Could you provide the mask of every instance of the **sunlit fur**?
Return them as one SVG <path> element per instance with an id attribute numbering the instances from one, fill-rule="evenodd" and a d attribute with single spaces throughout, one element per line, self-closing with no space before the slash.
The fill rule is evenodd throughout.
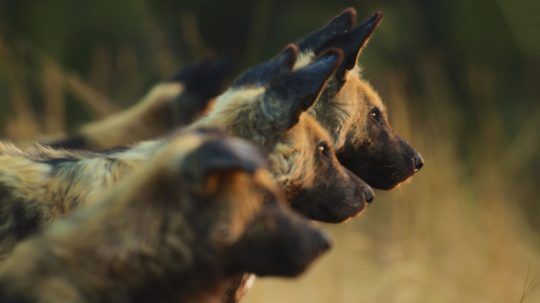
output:
<path id="1" fill-rule="evenodd" d="M 366 122 L 369 117 L 368 113 L 373 107 L 377 107 L 383 114 L 386 120 L 386 109 L 379 95 L 367 81 L 361 78 L 359 69 L 356 68 L 347 73 L 345 82 L 343 86 L 333 98 L 331 102 L 319 102 L 310 112 L 326 129 L 339 130 L 332 132 L 333 138 L 338 150 L 348 144 L 358 144 L 369 138 L 365 126 Z"/>
<path id="2" fill-rule="evenodd" d="M 262 270 L 260 274 L 279 274 L 299 258 L 298 251 L 307 251 L 304 269 L 322 250 L 315 246 L 310 249 L 317 231 L 281 206 L 280 196 L 267 172 L 260 166 L 251 172 L 223 167 L 199 179 L 187 178 L 184 173 L 191 164 L 187 156 L 208 147 L 204 136 L 186 135 L 173 139 L 155 153 L 150 159 L 90 206 L 79 210 L 73 215 L 52 225 L 40 235 L 20 244 L 0 269 L 0 302 L 221 302 L 230 278 L 237 272 Z M 276 252 L 290 257 L 273 259 L 280 241 L 291 242 L 286 238 L 292 235 L 307 239 L 299 241 L 294 238 L 289 251 Z M 255 267 L 246 262 L 243 254 L 255 253 L 259 259 Z M 216 157 L 222 157 L 223 152 L 218 149 Z M 202 158 L 203 162 L 212 162 L 212 158 Z M 236 149 L 240 144 L 228 144 Z M 248 228 L 256 222 L 258 228 Z M 266 220 L 255 220 L 260 215 Z"/>
<path id="3" fill-rule="evenodd" d="M 108 188 L 117 183 L 134 169 L 144 164 L 148 158 L 160 146 L 159 140 L 141 143 L 124 151 L 104 153 L 78 152 L 72 152 L 52 149 L 45 146 L 37 145 L 28 146 L 22 149 L 8 143 L 0 143 L 0 215 L 2 219 L 0 223 L 0 259 L 9 253 L 16 242 L 34 233 L 49 223 L 70 213 L 82 205 L 89 205 L 96 201 Z M 193 144 L 188 144 L 196 138 L 185 138 L 180 151 L 189 151 Z"/>
<path id="4" fill-rule="evenodd" d="M 317 120 L 328 132 L 332 137 L 336 149 L 340 149 L 349 144 L 355 144 L 368 139 L 364 126 L 368 117 L 369 110 L 373 107 L 377 107 L 386 116 L 386 108 L 378 94 L 368 81 L 362 78 L 361 73 L 361 69 L 358 65 L 352 70 L 347 72 L 343 86 L 337 89 L 335 83 L 330 83 L 321 96 L 319 101 L 310 109 L 309 114 Z M 316 57 L 311 50 L 300 54 L 296 63 L 293 69 L 299 69 L 309 64 Z"/>
<path id="5" fill-rule="evenodd" d="M 267 153 L 271 166 L 271 171 L 275 179 L 287 193 L 291 193 L 299 187 L 309 188 L 312 182 L 317 176 L 318 171 L 314 160 L 319 142 L 331 142 L 329 135 L 314 119 L 305 113 L 300 114 L 298 123 L 290 129 L 281 133 L 273 133 L 264 127 L 264 118 L 260 116 L 262 99 L 265 89 L 260 87 L 248 88 L 229 90 L 217 99 L 213 109 L 209 114 L 193 124 L 194 127 L 203 126 L 218 127 L 225 130 L 229 134 L 250 140 L 260 145 Z"/>

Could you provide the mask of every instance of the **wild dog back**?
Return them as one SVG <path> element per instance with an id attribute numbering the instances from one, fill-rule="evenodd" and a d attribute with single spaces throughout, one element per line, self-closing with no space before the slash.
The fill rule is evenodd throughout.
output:
<path id="1" fill-rule="evenodd" d="M 155 142 L 142 143 L 133 148 L 99 153 L 80 151 L 70 151 L 56 150 L 40 145 L 27 146 L 22 148 L 6 142 L 0 142 L 0 252 L 1 258 L 10 252 L 15 243 L 31 235 L 50 223 L 71 213 L 82 205 L 87 205 L 91 204 L 101 197 L 104 191 L 121 180 L 135 167 L 142 166 L 151 153 L 155 151 L 159 144 Z"/>

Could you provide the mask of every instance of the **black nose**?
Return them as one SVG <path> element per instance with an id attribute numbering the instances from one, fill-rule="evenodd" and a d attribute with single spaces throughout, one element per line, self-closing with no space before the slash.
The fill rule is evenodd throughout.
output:
<path id="1" fill-rule="evenodd" d="M 325 233 L 321 231 L 317 233 L 317 241 L 320 252 L 323 252 L 329 250 L 332 246 L 332 241 L 330 237 Z"/>
<path id="2" fill-rule="evenodd" d="M 371 203 L 374 199 L 375 198 L 375 194 L 372 188 L 371 187 L 367 187 L 364 192 L 365 200 L 368 202 L 366 203 Z"/>
<path id="3" fill-rule="evenodd" d="M 424 160 L 420 153 L 415 153 L 415 154 L 412 159 L 413 163 L 414 171 L 417 172 L 422 168 L 424 164 Z"/>

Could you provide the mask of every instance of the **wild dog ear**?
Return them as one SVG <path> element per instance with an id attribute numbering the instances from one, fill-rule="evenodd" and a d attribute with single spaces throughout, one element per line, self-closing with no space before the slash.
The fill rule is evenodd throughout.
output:
<path id="1" fill-rule="evenodd" d="M 193 152 L 186 156 L 182 162 L 182 174 L 186 181 L 196 184 L 205 190 L 204 192 L 210 194 L 216 188 L 208 188 L 212 184 L 208 184 L 213 176 L 223 175 L 227 175 L 228 173 L 242 171 L 249 174 L 254 174 L 257 170 L 266 166 L 265 158 L 261 154 L 259 150 L 252 145 L 240 139 L 228 138 L 225 137 L 220 140 L 213 140 L 203 144 Z"/>
<path id="2" fill-rule="evenodd" d="M 342 61 L 343 55 L 342 51 L 338 49 L 330 49 L 319 56 L 310 64 L 275 80 L 267 89 L 263 98 L 262 109 L 263 115 L 267 118 L 274 129 L 289 129 L 297 123 L 301 113 L 311 107 L 318 98 L 328 80 L 334 73 Z"/>
<path id="3" fill-rule="evenodd" d="M 382 12 L 377 12 L 364 22 L 345 34 L 337 37 L 322 47 L 325 48 L 335 47 L 340 48 L 344 51 L 344 58 L 343 63 L 336 72 L 336 77 L 340 80 L 344 79 L 346 72 L 353 69 L 355 66 L 362 49 L 366 44 L 369 39 L 380 22 L 383 16 Z"/>
<path id="4" fill-rule="evenodd" d="M 290 44 L 281 51 L 281 52 L 271 59 L 256 66 L 248 70 L 234 80 L 231 87 L 240 87 L 250 85 L 264 86 L 271 82 L 274 79 L 290 71 L 295 63 L 299 51 L 297 45 L 293 44 Z"/>
<path id="5" fill-rule="evenodd" d="M 201 61 L 187 66 L 182 69 L 170 78 L 167 82 L 180 82 L 185 88 L 185 92 L 186 92 L 195 96 L 203 102 L 207 101 L 218 94 L 221 89 L 226 78 L 232 70 L 232 60 L 226 56 L 216 56 L 211 54 Z"/>
<path id="6" fill-rule="evenodd" d="M 312 50 L 317 53 L 323 50 L 322 46 L 335 37 L 342 35 L 349 31 L 355 24 L 357 12 L 354 8 L 350 7 L 345 10 L 335 17 L 327 24 L 321 28 L 309 34 L 305 37 L 299 40 L 298 45 L 301 52 Z"/>

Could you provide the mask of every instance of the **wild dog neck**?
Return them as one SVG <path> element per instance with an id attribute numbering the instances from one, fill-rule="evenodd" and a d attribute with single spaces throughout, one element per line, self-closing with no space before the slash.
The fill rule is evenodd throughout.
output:
<path id="1" fill-rule="evenodd" d="M 267 152 L 269 147 L 275 139 L 275 135 L 270 132 L 264 132 L 259 123 L 265 120 L 261 116 L 260 101 L 265 91 L 264 87 L 251 87 L 253 88 L 232 89 L 217 98 L 215 105 L 211 112 L 206 116 L 201 118 L 194 123 L 190 128 L 195 128 L 203 126 L 217 127 L 223 130 L 228 134 L 249 140 L 258 144 Z"/>

